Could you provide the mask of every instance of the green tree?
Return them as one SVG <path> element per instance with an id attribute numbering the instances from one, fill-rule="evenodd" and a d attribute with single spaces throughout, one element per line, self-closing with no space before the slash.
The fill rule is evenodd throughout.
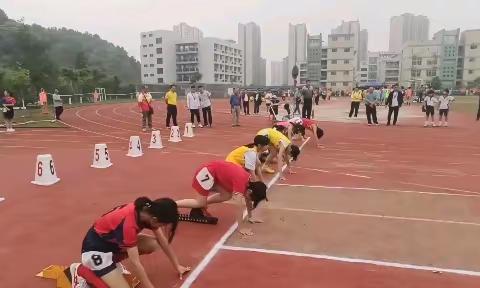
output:
<path id="1" fill-rule="evenodd" d="M 17 69 L 9 69 L 4 72 L 3 81 L 2 81 L 6 88 L 13 91 L 17 97 L 22 98 L 28 101 L 33 99 L 33 95 L 30 95 L 29 91 L 31 83 L 30 72 L 26 69 L 19 68 Z"/>
<path id="2" fill-rule="evenodd" d="M 198 82 L 202 79 L 202 74 L 198 72 L 196 72 L 191 76 L 190 80 L 191 84 L 194 84 Z"/>
<path id="3" fill-rule="evenodd" d="M 76 56 L 75 63 L 74 65 L 75 69 L 83 69 L 87 68 L 88 64 L 88 60 L 83 51 L 79 52 L 78 52 Z"/>
<path id="4" fill-rule="evenodd" d="M 441 89 L 442 84 L 440 78 L 437 76 L 432 78 L 431 85 L 432 89 L 437 90 Z"/>

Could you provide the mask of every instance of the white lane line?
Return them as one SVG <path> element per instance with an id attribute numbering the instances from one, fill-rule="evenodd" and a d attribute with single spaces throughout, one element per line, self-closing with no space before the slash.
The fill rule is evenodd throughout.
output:
<path id="1" fill-rule="evenodd" d="M 336 190 L 354 190 L 377 191 L 384 192 L 405 193 L 422 194 L 431 195 L 448 196 L 469 197 L 480 197 L 479 195 L 462 194 L 456 193 L 439 192 L 417 191 L 408 190 L 388 189 L 375 188 L 365 187 L 349 187 L 333 186 L 313 185 L 291 184 L 280 183 L 275 185 L 280 186 L 296 187 L 315 188 L 320 188 Z"/>
<path id="2" fill-rule="evenodd" d="M 79 114 L 82 111 L 84 111 L 84 109 L 82 110 L 78 110 L 75 114 L 78 118 L 83 120 L 87 122 L 102 126 L 109 128 L 111 128 L 124 131 L 136 133 L 139 133 L 139 131 L 135 130 L 125 129 L 120 127 L 116 127 L 114 126 L 108 125 L 94 121 L 87 119 L 83 117 Z"/>
<path id="3" fill-rule="evenodd" d="M 75 129 L 77 129 L 84 132 L 90 133 L 107 137 L 109 137 L 121 140 L 128 141 L 130 140 L 127 138 L 119 137 L 102 133 L 89 130 L 78 127 L 67 123 L 62 121 L 63 124 Z"/>
<path id="4" fill-rule="evenodd" d="M 339 173 L 339 174 L 352 177 L 362 178 L 371 179 L 371 177 L 362 175 L 351 174 L 347 173 Z"/>
<path id="5" fill-rule="evenodd" d="M 460 221 L 448 220 L 437 219 L 425 218 L 414 217 L 392 216 L 376 214 L 371 214 L 350 212 L 334 211 L 323 210 L 311 209 L 293 208 L 283 207 L 266 207 L 263 209 L 274 210 L 280 210 L 298 212 L 303 212 L 323 214 L 360 217 L 375 218 L 394 220 L 399 220 L 412 221 L 433 223 L 448 224 L 452 224 L 474 226 L 480 226 L 480 223 Z"/>
<path id="6" fill-rule="evenodd" d="M 180 287 L 181 288 L 189 288 L 199 276 L 213 258 L 219 251 L 230 236 L 234 233 L 237 228 L 238 224 L 239 223 L 235 222 L 212 248 L 192 272 L 188 276 Z M 274 185 L 279 178 L 281 173 L 277 173 L 266 186 L 269 188 Z M 300 149 L 303 149 L 304 145 L 310 140 L 310 136 L 300 147 Z M 282 171 L 286 170 L 286 165 L 282 166 Z M 246 212 L 244 212 L 244 217 L 246 216 Z"/>
<path id="7" fill-rule="evenodd" d="M 398 183 L 412 185 L 417 186 L 429 188 L 438 189 L 450 191 L 460 192 L 469 193 L 473 194 L 480 195 L 480 192 L 471 191 L 467 190 L 453 188 L 434 186 L 428 185 L 416 183 L 408 182 L 400 182 Z"/>
<path id="8" fill-rule="evenodd" d="M 106 119 L 121 123 L 132 125 L 136 127 L 141 127 L 141 125 L 133 124 L 135 123 L 120 120 L 107 116 L 100 114 L 100 110 L 102 109 L 96 109 L 95 114 L 100 117 Z M 137 121 L 138 123 L 138 120 L 142 120 L 141 119 L 137 119 Z M 108 107 L 103 107 L 106 108 L 110 108 Z"/>
<path id="9" fill-rule="evenodd" d="M 289 251 L 287 251 L 266 249 L 250 248 L 224 245 L 220 247 L 223 250 L 240 251 L 260 253 L 281 255 L 290 256 L 302 257 L 334 261 L 351 263 L 364 264 L 374 265 L 379 266 L 413 270 L 419 270 L 439 273 L 438 272 L 455 274 L 473 276 L 480 277 L 480 272 L 466 270 L 456 269 L 442 268 L 430 266 L 426 266 L 410 264 L 392 262 L 372 260 L 355 258 L 339 257 L 326 255 L 316 254 L 301 253 Z"/>

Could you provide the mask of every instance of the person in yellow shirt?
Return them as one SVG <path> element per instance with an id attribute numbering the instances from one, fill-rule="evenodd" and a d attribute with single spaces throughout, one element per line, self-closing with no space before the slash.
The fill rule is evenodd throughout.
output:
<path id="1" fill-rule="evenodd" d="M 357 117 L 359 108 L 361 103 L 363 99 L 362 91 L 357 88 L 359 87 L 356 87 L 352 93 L 351 98 L 351 108 L 349 114 L 349 118 L 353 117 L 352 116 L 353 114 L 356 118 Z"/>
<path id="2" fill-rule="evenodd" d="M 287 179 L 283 175 L 282 170 L 283 162 L 285 162 L 287 166 L 289 174 L 293 174 L 294 173 L 291 169 L 290 165 L 291 163 L 290 157 L 292 157 L 293 161 L 296 161 L 300 153 L 299 147 L 291 143 L 291 142 L 285 135 L 278 131 L 272 128 L 266 128 L 259 131 L 256 135 L 262 135 L 267 136 L 270 142 L 269 147 L 269 153 L 265 161 L 264 166 L 266 171 L 268 172 L 268 166 L 271 161 L 277 156 L 277 170 L 280 176 L 281 181 Z"/>
<path id="3" fill-rule="evenodd" d="M 178 126 L 177 123 L 177 97 L 176 86 L 172 84 L 170 87 L 170 90 L 166 93 L 165 97 L 165 101 L 167 105 L 167 109 L 166 126 L 168 128 L 170 128 L 170 120 L 172 117 L 173 121 L 173 126 Z"/>
<path id="4" fill-rule="evenodd" d="M 261 164 L 259 159 L 258 154 L 263 152 L 267 150 L 269 143 L 268 137 L 261 135 L 256 135 L 253 143 L 241 146 L 230 152 L 226 158 L 226 161 L 233 163 L 245 168 L 249 172 L 251 176 L 252 181 L 264 181 L 261 169 Z"/>

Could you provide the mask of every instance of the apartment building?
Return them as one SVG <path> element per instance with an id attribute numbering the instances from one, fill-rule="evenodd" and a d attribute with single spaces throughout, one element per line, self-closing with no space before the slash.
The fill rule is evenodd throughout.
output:
<path id="1" fill-rule="evenodd" d="M 357 54 L 354 48 L 357 41 L 354 34 L 332 34 L 328 36 L 327 59 L 326 57 L 327 64 L 326 75 L 327 73 L 326 87 L 335 90 L 351 90 L 356 85 L 355 80 L 356 64 Z"/>
<path id="2" fill-rule="evenodd" d="M 320 86 L 321 74 L 322 39 L 322 35 L 320 34 L 318 35 L 308 35 L 307 50 L 307 77 L 311 82 L 312 85 L 316 86 Z"/>
<path id="3" fill-rule="evenodd" d="M 475 80 L 480 78 L 480 29 L 475 30 L 469 30 L 463 31 L 460 38 L 458 58 L 457 77 L 457 86 L 462 87 L 472 87 Z"/>

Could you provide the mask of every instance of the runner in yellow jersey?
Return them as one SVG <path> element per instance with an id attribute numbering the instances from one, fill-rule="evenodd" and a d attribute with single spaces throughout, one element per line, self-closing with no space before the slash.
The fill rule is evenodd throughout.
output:
<path id="1" fill-rule="evenodd" d="M 290 174 L 295 173 L 291 170 L 290 163 L 290 156 L 295 162 L 300 152 L 299 147 L 291 143 L 291 141 L 284 135 L 280 132 L 272 128 L 266 128 L 259 131 L 256 135 L 263 135 L 268 137 L 270 142 L 269 147 L 269 154 L 264 164 L 266 168 L 276 155 L 277 157 L 277 170 L 280 175 L 280 179 L 285 180 L 285 177 L 283 177 L 282 168 L 284 162 L 286 163 L 288 170 Z"/>
<path id="2" fill-rule="evenodd" d="M 263 152 L 267 150 L 270 141 L 267 136 L 258 135 L 254 137 L 254 142 L 237 148 L 228 154 L 226 161 L 233 163 L 245 168 L 249 172 L 251 176 L 252 181 L 264 181 L 261 169 L 261 164 L 259 159 L 258 154 Z"/>

